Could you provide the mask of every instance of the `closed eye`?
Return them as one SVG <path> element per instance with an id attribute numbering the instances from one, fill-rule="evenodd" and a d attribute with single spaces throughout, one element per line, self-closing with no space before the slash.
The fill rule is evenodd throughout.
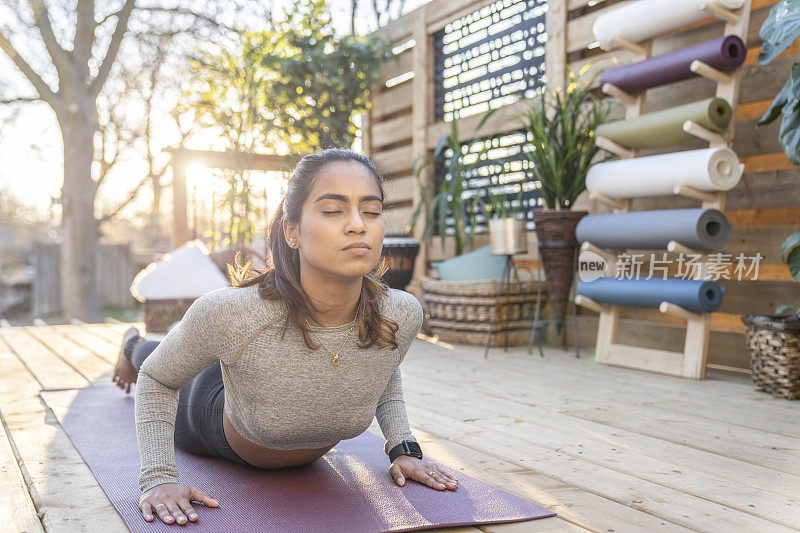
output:
<path id="1" fill-rule="evenodd" d="M 322 211 L 323 214 L 331 214 L 336 213 L 340 213 L 343 211 Z M 381 215 L 381 213 L 373 212 L 364 212 L 367 214 L 379 216 L 377 215 Z"/>

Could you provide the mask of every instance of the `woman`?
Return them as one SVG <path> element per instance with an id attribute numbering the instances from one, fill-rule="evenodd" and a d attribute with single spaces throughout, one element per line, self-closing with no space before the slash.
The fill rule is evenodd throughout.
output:
<path id="1" fill-rule="evenodd" d="M 267 469 L 306 465 L 321 457 L 341 440 L 360 436 L 376 417 L 386 439 L 384 450 L 391 459 L 390 474 L 401 487 L 407 477 L 441 490 L 457 487 L 457 479 L 423 456 L 410 431 L 403 400 L 399 366 L 422 324 L 421 303 L 405 291 L 390 289 L 378 280 L 387 267 L 378 267 L 384 233 L 382 214 L 384 192 L 381 177 L 367 157 L 345 150 L 329 149 L 303 158 L 292 173 L 287 192 L 271 222 L 268 237 L 271 260 L 264 271 L 250 272 L 251 262 L 230 271 L 234 286 L 209 292 L 197 299 L 161 342 L 144 341 L 135 329 L 127 331 L 113 380 L 127 392 L 135 381 L 137 439 L 141 458 L 140 508 L 145 520 L 153 521 L 153 510 L 165 524 L 198 519 L 191 499 L 216 508 L 219 502 L 201 489 L 180 484 L 174 460 L 174 445 L 195 454 L 224 458 L 253 468 Z"/>

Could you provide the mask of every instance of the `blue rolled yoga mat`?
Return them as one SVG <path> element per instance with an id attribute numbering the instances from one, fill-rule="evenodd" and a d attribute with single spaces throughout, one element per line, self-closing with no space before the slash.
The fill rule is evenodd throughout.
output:
<path id="1" fill-rule="evenodd" d="M 580 242 L 588 241 L 598 246 L 613 249 L 665 249 L 670 240 L 674 240 L 691 248 L 709 250 L 724 246 L 730 237 L 731 227 L 725 215 L 718 209 L 676 209 L 645 211 L 625 213 L 589 215 L 582 218 L 576 228 L 576 237 Z"/>
<path id="2" fill-rule="evenodd" d="M 712 281 L 691 280 L 671 278 L 667 279 L 621 279 L 606 277 L 602 277 L 592 281 L 579 281 L 577 287 L 577 293 L 595 301 L 602 303 L 632 306 L 657 308 L 661 302 L 666 301 L 695 312 L 712 312 L 717 310 L 721 305 L 725 288 Z"/>

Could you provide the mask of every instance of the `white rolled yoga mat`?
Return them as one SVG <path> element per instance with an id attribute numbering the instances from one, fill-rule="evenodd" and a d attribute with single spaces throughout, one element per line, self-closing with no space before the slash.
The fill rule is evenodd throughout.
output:
<path id="1" fill-rule="evenodd" d="M 703 4 L 710 2 L 727 9 L 738 9 L 744 5 L 744 0 L 639 0 L 599 15 L 593 24 L 593 32 L 596 40 L 603 46 L 612 46 L 611 40 L 615 37 L 621 37 L 636 42 L 640 42 L 671 30 L 682 27 L 711 16 L 708 12 L 702 9 Z"/>
<path id="2" fill-rule="evenodd" d="M 611 161 L 593 165 L 587 173 L 586 186 L 589 191 L 600 193 L 613 198 L 624 198 L 672 195 L 676 185 L 686 185 L 704 191 L 726 191 L 734 188 L 741 178 L 744 165 L 739 163 L 738 155 L 729 148 L 725 147 L 710 148 Z"/>

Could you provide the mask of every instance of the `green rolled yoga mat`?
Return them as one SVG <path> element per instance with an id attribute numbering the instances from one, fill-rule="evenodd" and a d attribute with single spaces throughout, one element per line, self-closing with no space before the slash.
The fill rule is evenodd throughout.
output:
<path id="1" fill-rule="evenodd" d="M 726 130 L 732 115 L 730 106 L 724 98 L 713 97 L 687 104 L 643 115 L 630 119 L 606 123 L 599 126 L 596 131 L 597 136 L 606 138 L 625 147 L 637 149 L 667 147 L 684 143 L 696 138 L 683 130 L 684 121 L 691 120 L 714 132 L 720 132 Z"/>

